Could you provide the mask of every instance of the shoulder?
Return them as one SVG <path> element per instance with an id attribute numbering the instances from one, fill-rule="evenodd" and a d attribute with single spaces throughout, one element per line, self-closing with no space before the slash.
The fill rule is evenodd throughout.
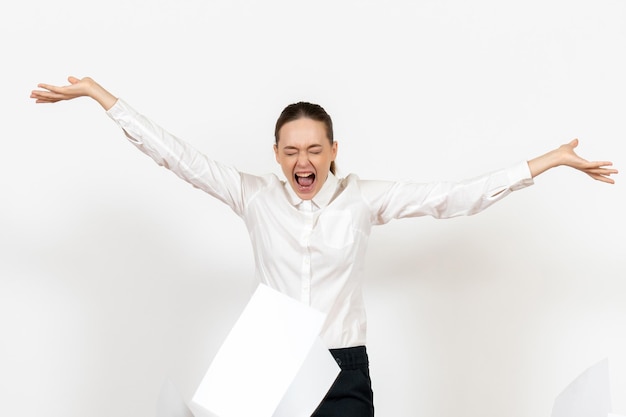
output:
<path id="1" fill-rule="evenodd" d="M 285 181 L 282 181 L 276 174 L 270 173 L 260 175 L 256 174 L 252 174 L 245 172 L 239 172 L 242 179 L 242 183 L 249 189 L 257 189 L 257 190 L 269 188 L 280 187 L 284 186 Z"/>
<path id="2" fill-rule="evenodd" d="M 360 177 L 356 174 L 352 173 L 350 173 L 343 177 L 337 177 L 338 183 L 343 186 L 345 186 L 349 184 L 352 185 L 358 185 L 361 181 Z"/>

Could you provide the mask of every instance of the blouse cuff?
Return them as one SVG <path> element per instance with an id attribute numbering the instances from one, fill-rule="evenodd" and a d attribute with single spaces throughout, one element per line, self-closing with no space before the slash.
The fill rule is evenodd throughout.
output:
<path id="1" fill-rule="evenodd" d="M 527 161 L 521 161 L 513 166 L 509 168 L 507 173 L 511 184 L 510 189 L 513 191 L 519 190 L 534 184 L 534 181 L 528 165 Z"/>
<path id="2" fill-rule="evenodd" d="M 118 98 L 114 105 L 106 111 L 106 114 L 122 128 L 125 134 L 130 141 L 138 145 L 143 143 L 139 135 L 131 135 L 131 132 L 136 131 L 132 127 L 136 125 L 139 115 L 125 102 L 122 99 Z"/>

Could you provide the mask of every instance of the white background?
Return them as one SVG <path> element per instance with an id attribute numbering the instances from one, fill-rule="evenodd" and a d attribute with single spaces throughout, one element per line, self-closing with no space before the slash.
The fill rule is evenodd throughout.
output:
<path id="1" fill-rule="evenodd" d="M 0 196 L 0 416 L 153 417 L 162 380 L 170 377 L 185 399 L 190 400 L 210 361 L 254 289 L 252 253 L 243 223 L 225 206 L 183 182 L 132 147 L 96 103 L 84 99 L 53 105 L 36 105 L 27 97 L 39 81 L 63 85 L 67 75 L 91 76 L 145 114 L 215 158 L 254 173 L 279 172 L 271 151 L 274 120 L 285 105 L 301 99 L 321 103 L 335 119 L 340 174 L 356 172 L 363 178 L 432 180 L 465 178 L 533 157 L 579 136 L 579 154 L 589 159 L 611 159 L 618 168 L 626 166 L 626 2 L 622 0 L 578 1 L 315 1 L 219 1 L 113 0 L 98 2 L 36 0 L 4 3 L 0 11 L 2 68 Z M 369 251 L 366 292 L 370 322 L 369 347 L 377 416 L 549 417 L 554 397 L 582 370 L 609 356 L 615 413 L 626 414 L 626 339 L 625 180 L 610 187 L 573 170 L 560 168 L 538 177 L 533 187 L 516 193 L 479 216 L 442 221 L 427 218 L 402 220 L 374 230 Z"/>

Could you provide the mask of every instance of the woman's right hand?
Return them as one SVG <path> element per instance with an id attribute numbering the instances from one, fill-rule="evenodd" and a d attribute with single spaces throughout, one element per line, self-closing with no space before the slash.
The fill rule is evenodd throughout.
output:
<path id="1" fill-rule="evenodd" d="M 68 79 L 70 84 L 65 86 L 56 86 L 42 83 L 38 85 L 39 90 L 32 90 L 30 97 L 36 100 L 36 103 L 55 103 L 59 101 L 70 100 L 79 97 L 90 97 L 97 101 L 106 111 L 113 106 L 118 99 L 89 77 L 85 77 L 81 79 L 71 76 Z"/>

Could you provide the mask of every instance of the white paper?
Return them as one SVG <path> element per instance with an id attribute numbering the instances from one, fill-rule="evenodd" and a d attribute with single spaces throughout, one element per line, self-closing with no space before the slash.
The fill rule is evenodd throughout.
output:
<path id="1" fill-rule="evenodd" d="M 608 360 L 605 359 L 589 368 L 579 376 L 556 398 L 552 412 L 552 417 L 603 417 L 608 415 L 611 410 L 610 387 L 608 364 Z"/>
<path id="2" fill-rule="evenodd" d="M 337 363 L 319 337 L 318 337 L 307 358 L 282 400 L 274 414 L 273 417 L 309 417 L 317 407 L 328 391 L 338 374 L 339 369 Z M 307 393 L 307 395 L 302 395 L 302 393 Z"/>
<path id="3" fill-rule="evenodd" d="M 315 409 L 338 375 L 339 368 L 328 351 L 321 343 L 318 337 L 326 315 L 261 284 L 256 291 L 215 357 L 192 400 L 192 409 L 204 410 L 221 417 L 272 417 L 280 404 L 290 410 L 291 416 L 309 416 Z M 307 384 L 297 378 L 300 371 L 308 378 Z M 335 371 L 331 372 L 331 360 Z"/>
<path id="4" fill-rule="evenodd" d="M 187 406 L 171 381 L 167 380 L 162 386 L 157 405 L 157 417 L 195 417 Z"/>

